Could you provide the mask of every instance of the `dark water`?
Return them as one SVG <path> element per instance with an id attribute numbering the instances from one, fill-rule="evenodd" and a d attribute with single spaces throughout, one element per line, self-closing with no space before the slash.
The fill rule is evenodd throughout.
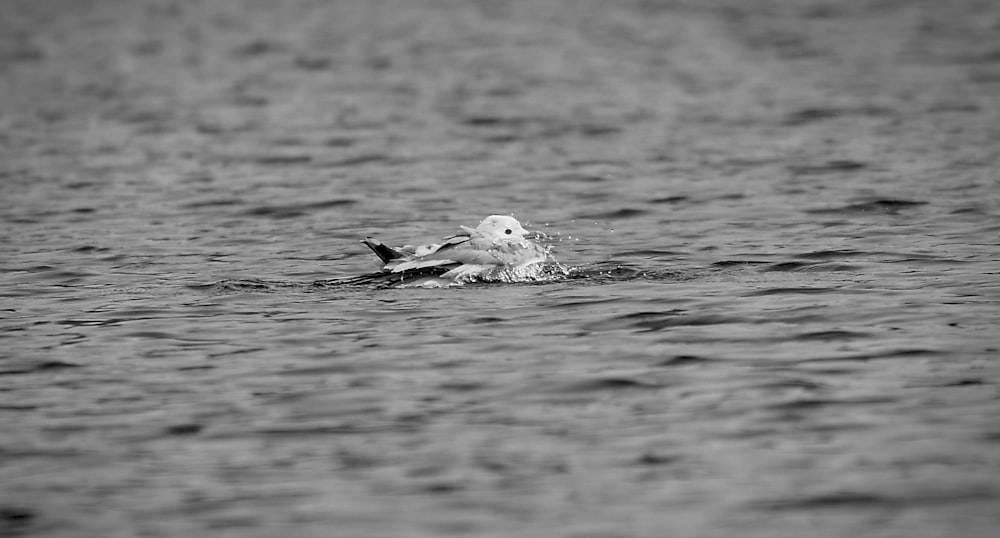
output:
<path id="1" fill-rule="evenodd" d="M 0 533 L 4 536 L 533 536 L 598 537 L 993 536 L 1000 521 L 1000 143 L 1000 10 L 994 2 L 681 2 L 259 2 L 3 2 L 0 19 Z M 540 283 L 411 290 L 349 282 L 377 266 L 358 238 L 373 234 L 391 245 L 438 238 L 491 213 L 511 213 L 544 233 L 567 274 Z"/>

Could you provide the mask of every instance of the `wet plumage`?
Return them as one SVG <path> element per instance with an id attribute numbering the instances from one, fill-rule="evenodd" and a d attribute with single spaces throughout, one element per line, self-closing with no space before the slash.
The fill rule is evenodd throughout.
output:
<path id="1" fill-rule="evenodd" d="M 528 277 L 540 267 L 548 258 L 546 249 L 530 240 L 530 233 L 513 217 L 501 215 L 491 215 L 483 220 L 476 228 L 461 226 L 462 232 L 446 238 L 437 244 L 392 248 L 371 237 L 361 241 L 377 255 L 383 264 L 381 272 L 402 277 L 428 277 L 436 279 L 440 283 L 449 281 L 458 282 L 474 280 L 513 280 L 519 277 Z"/>

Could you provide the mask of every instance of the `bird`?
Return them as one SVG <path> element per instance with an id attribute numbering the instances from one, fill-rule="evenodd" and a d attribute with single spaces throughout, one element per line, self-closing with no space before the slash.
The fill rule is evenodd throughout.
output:
<path id="1" fill-rule="evenodd" d="M 547 249 L 529 239 L 538 235 L 525 230 L 519 221 L 510 215 L 490 215 L 482 220 L 475 228 L 460 226 L 462 232 L 445 238 L 441 243 L 415 246 L 411 245 L 393 248 L 372 237 L 361 240 L 381 261 L 381 274 L 399 277 L 401 281 L 424 285 L 448 285 L 474 281 L 504 281 L 508 282 L 531 280 L 536 277 L 549 257 Z"/>

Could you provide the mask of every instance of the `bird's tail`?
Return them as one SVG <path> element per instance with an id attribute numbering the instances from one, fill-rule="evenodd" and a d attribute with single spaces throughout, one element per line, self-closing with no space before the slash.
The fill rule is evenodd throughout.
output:
<path id="1" fill-rule="evenodd" d="M 373 251 L 380 259 L 383 263 L 387 263 L 392 260 L 403 257 L 403 254 L 385 245 L 376 239 L 371 237 L 367 237 L 360 241 Z"/>

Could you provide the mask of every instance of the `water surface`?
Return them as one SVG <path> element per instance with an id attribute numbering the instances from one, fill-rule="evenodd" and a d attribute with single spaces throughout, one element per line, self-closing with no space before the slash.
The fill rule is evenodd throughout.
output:
<path id="1" fill-rule="evenodd" d="M 14 2 L 1 19 L 0 181 L 0 532 L 13 536 L 717 536 L 991 536 L 998 526 L 1000 254 L 1000 58 L 993 46 L 1000 11 L 990 2 L 721 2 L 284 2 L 279 5 L 221 0 L 182 6 L 153 2 Z M 545 282 L 414 289 L 353 282 L 378 266 L 358 239 L 371 234 L 390 244 L 433 241 L 492 213 L 513 213 L 530 229 L 543 231 L 566 274 Z"/>

